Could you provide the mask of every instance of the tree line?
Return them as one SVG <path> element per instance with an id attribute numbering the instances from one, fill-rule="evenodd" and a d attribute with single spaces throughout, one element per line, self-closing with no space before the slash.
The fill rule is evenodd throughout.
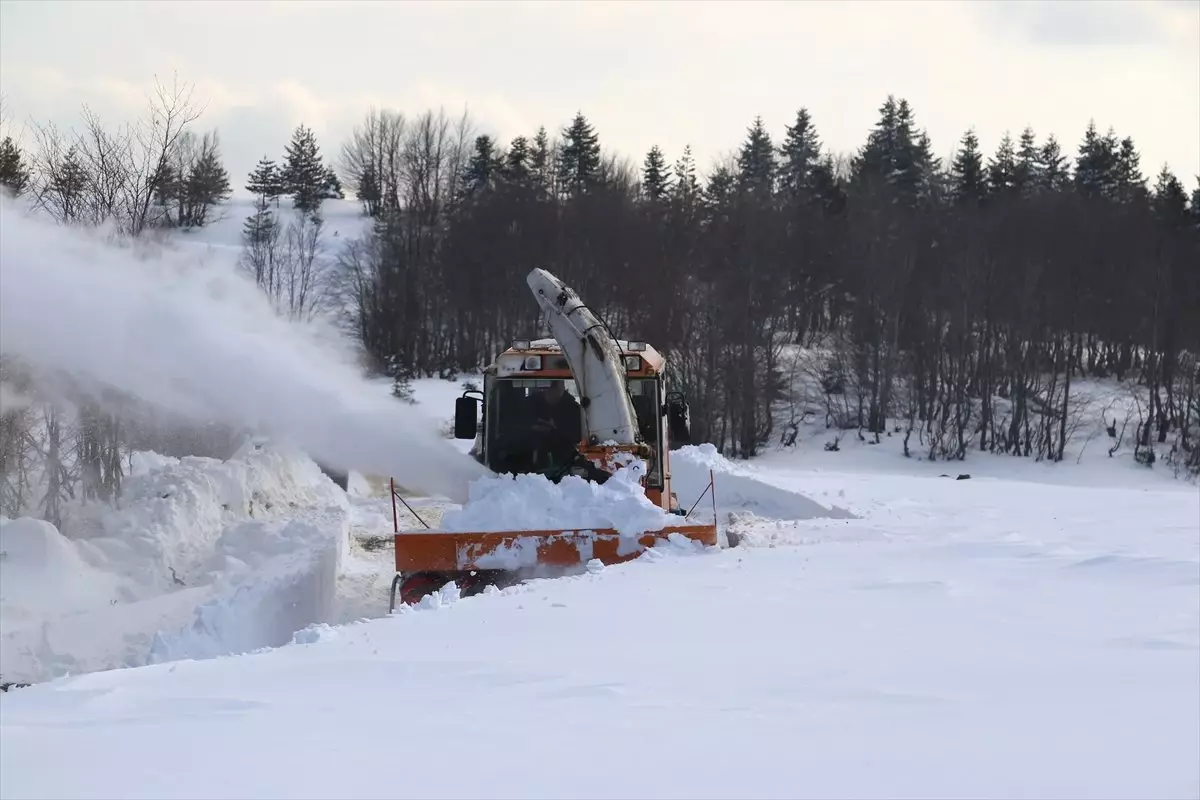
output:
<path id="1" fill-rule="evenodd" d="M 523 279 L 532 266 L 546 267 L 573 285 L 619 337 L 649 340 L 669 357 L 671 378 L 689 397 L 693 437 L 736 457 L 751 457 L 775 441 L 795 439 L 800 420 L 815 416 L 835 432 L 829 448 L 847 431 L 869 440 L 902 435 L 905 452 L 952 460 L 977 451 L 1060 461 L 1084 413 L 1076 388 L 1082 379 L 1114 377 L 1128 386 L 1136 411 L 1109 424 L 1113 450 L 1126 444 L 1148 465 L 1163 450 L 1174 465 L 1200 473 L 1200 371 L 1200 185 L 1189 194 L 1166 166 L 1148 180 L 1133 138 L 1089 125 L 1070 152 L 1054 137 L 1026 128 L 985 155 L 973 130 L 964 132 L 952 159 L 943 164 L 909 102 L 889 95 L 861 146 L 847 156 L 824 146 L 812 115 L 802 107 L 777 138 L 756 118 L 734 155 L 703 171 L 687 147 L 672 160 L 656 145 L 638 163 L 602 147 L 599 134 L 581 111 L 560 131 L 537 130 L 500 143 L 467 116 L 371 109 L 333 156 L 322 154 L 312 130 L 300 124 L 278 160 L 265 154 L 243 184 L 255 200 L 243 227 L 242 267 L 290 317 L 334 315 L 360 343 L 368 367 L 397 381 L 476 371 L 514 338 L 543 332 Z M 206 225 L 226 210 L 230 189 L 216 131 L 195 135 L 198 113 L 185 90 L 160 88 L 143 120 L 110 130 L 86 107 L 81 134 L 38 124 L 28 153 L 8 139 L 0 140 L 0 183 L 64 224 L 114 224 L 127 236 Z M 130 447 L 213 449 L 212 431 L 135 425 L 84 400 L 67 425 L 43 411 L 38 442 L 26 435 L 33 409 L 26 405 L 0 414 L 0 513 L 12 513 L 32 496 L 21 475 L 58 476 L 39 502 L 47 513 L 78 494 L 105 500 L 119 493 L 122 457 Z M 324 233 L 323 202 L 350 193 L 360 204 L 369 229 L 334 246 Z M 0 359 L 0 378 L 18 375 L 11 360 Z M 53 455 L 62 471 L 30 466 Z"/>
<path id="2" fill-rule="evenodd" d="M 1181 181 L 1165 167 L 1149 182 L 1133 139 L 1088 125 L 1070 158 L 1054 135 L 1005 135 L 993 155 L 983 154 L 974 131 L 965 132 L 950 163 L 938 159 L 909 102 L 889 95 L 863 145 L 847 159 L 825 149 L 811 114 L 802 107 L 778 140 L 755 118 L 735 156 L 702 177 L 688 148 L 672 163 L 654 146 L 638 166 L 603 150 L 597 132 L 582 112 L 553 138 L 544 129 L 504 144 L 428 113 L 411 122 L 400 113 L 370 113 L 343 148 L 342 177 L 374 221 L 372 232 L 342 250 L 338 275 L 350 279 L 353 327 L 377 367 L 399 378 L 476 370 L 516 336 L 539 332 L 523 278 L 532 266 L 546 266 L 577 288 L 619 336 L 649 340 L 669 355 L 674 379 L 689 395 L 694 435 L 735 456 L 752 457 L 805 414 L 823 413 L 830 427 L 872 437 L 903 433 L 906 453 L 920 448 L 930 458 L 962 458 L 971 449 L 1061 461 L 1082 415 L 1071 382 L 1111 376 L 1141 387 L 1145 408 L 1123 439 L 1149 464 L 1156 444 L 1168 444 L 1172 461 L 1199 470 L 1196 354 L 1200 348 L 1200 185 L 1189 198 Z M 793 394 L 798 372 L 817 390 L 801 401 Z"/>

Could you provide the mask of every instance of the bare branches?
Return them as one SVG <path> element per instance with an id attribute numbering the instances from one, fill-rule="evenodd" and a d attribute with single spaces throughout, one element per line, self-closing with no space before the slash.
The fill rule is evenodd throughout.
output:
<path id="1" fill-rule="evenodd" d="M 131 234 L 138 235 L 149 225 L 157 221 L 156 215 L 152 214 L 154 197 L 165 179 L 165 167 L 171 153 L 188 127 L 202 115 L 203 109 L 197 109 L 192 104 L 193 86 L 180 86 L 176 76 L 170 91 L 156 81 L 155 96 L 148 99 L 147 117 L 143 119 L 132 129 L 129 147 L 129 179 L 125 184 L 125 201 L 128 229 Z"/>
<path id="2" fill-rule="evenodd" d="M 355 128 L 349 141 L 343 144 L 339 161 L 341 177 L 347 189 L 354 191 L 370 216 L 378 216 L 381 212 L 398 210 L 400 206 L 401 186 L 403 181 L 402 156 L 407 126 L 407 118 L 399 111 L 371 109 L 362 123 Z"/>
<path id="3" fill-rule="evenodd" d="M 336 301 L 338 286 L 330 271 L 330 263 L 323 219 L 304 213 L 297 214 L 284 226 L 266 209 L 261 207 L 256 214 L 248 220 L 244 236 L 245 242 L 240 263 L 269 298 L 278 312 L 291 319 L 309 321 L 325 311 Z"/>
<path id="4" fill-rule="evenodd" d="M 82 130 L 65 134 L 51 123 L 33 126 L 36 149 L 32 157 L 34 202 L 60 222 L 93 225 L 114 224 L 119 232 L 134 236 L 170 220 L 168 210 L 155 201 L 170 178 L 169 164 L 173 156 L 179 158 L 190 127 L 203 113 L 191 104 L 192 89 L 175 82 L 169 90 L 157 82 L 153 96 L 149 96 L 145 118 L 110 129 L 86 103 L 82 109 Z M 215 138 L 207 140 L 211 148 L 215 146 Z"/>

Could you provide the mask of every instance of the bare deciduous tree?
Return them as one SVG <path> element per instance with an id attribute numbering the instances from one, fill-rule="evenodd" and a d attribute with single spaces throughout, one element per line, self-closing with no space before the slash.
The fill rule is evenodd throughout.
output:
<path id="1" fill-rule="evenodd" d="M 373 217 L 384 211 L 395 211 L 400 209 L 403 179 L 403 154 L 407 122 L 406 117 L 399 111 L 370 109 L 364 120 L 354 130 L 349 141 L 343 144 L 339 164 L 342 179 L 347 189 L 353 191 L 363 204 L 367 214 Z"/>
<path id="2" fill-rule="evenodd" d="M 109 130 L 95 112 L 83 106 L 83 131 L 66 135 L 51 123 L 35 126 L 34 137 L 38 146 L 33 157 L 36 204 L 62 222 L 78 222 L 91 225 L 114 224 L 120 233 L 136 236 L 160 223 L 168 211 L 156 201 L 170 175 L 170 159 L 180 151 L 181 139 L 203 111 L 192 105 L 190 88 L 180 86 L 176 80 L 170 91 L 158 83 L 144 119 Z"/>

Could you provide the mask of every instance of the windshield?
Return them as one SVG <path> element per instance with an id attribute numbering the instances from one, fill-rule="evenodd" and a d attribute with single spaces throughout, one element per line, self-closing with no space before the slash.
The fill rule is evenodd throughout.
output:
<path id="1" fill-rule="evenodd" d="M 583 421 L 576 384 L 573 380 L 499 378 L 489 377 L 484 388 L 488 395 L 485 424 L 487 465 L 495 471 L 523 473 L 541 471 L 567 457 L 563 451 L 548 456 L 539 452 L 538 437 L 532 434 L 536 417 L 545 415 L 548 411 L 554 415 L 556 428 L 561 432 L 560 444 L 581 444 L 584 437 Z M 663 481 L 661 461 L 657 454 L 661 445 L 659 383 L 656 378 L 629 379 L 628 386 L 642 438 L 656 453 L 648 462 L 647 485 L 661 489 Z"/>

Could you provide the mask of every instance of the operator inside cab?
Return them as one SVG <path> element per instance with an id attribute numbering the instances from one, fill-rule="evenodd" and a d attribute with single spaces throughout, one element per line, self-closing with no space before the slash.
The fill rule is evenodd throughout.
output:
<path id="1" fill-rule="evenodd" d="M 562 464 L 569 459 L 582 438 L 582 415 L 580 407 L 575 398 L 566 391 L 563 380 L 554 380 L 544 390 L 532 393 L 529 399 L 531 413 L 533 421 L 532 430 L 537 440 L 535 460 L 543 464 L 549 460 L 548 466 Z"/>

